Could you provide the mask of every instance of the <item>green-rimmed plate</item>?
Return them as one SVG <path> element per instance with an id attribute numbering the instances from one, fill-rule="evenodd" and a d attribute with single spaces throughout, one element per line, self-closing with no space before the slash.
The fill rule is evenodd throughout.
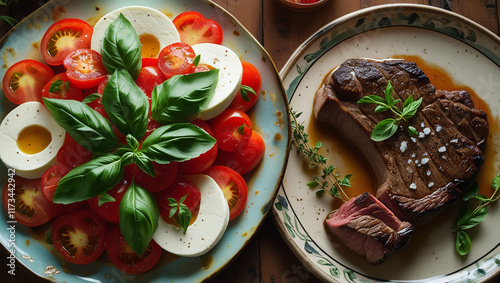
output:
<path id="1" fill-rule="evenodd" d="M 268 54 L 250 33 L 230 14 L 212 2 L 200 0 L 153 0 L 149 1 L 127 0 L 97 0 L 93 1 L 79 0 L 53 0 L 26 18 L 5 36 L 0 44 L 0 53 L 3 66 L 0 70 L 0 78 L 4 75 L 8 67 L 20 60 L 27 58 L 42 60 L 37 46 L 48 27 L 56 20 L 69 17 L 83 19 L 93 24 L 106 13 L 121 7 L 133 5 L 143 5 L 158 9 L 172 18 L 184 11 L 198 11 L 208 18 L 214 19 L 222 26 L 224 33 L 223 45 L 232 49 L 243 60 L 253 63 L 260 71 L 263 81 L 263 93 L 255 106 L 250 112 L 255 129 L 262 134 L 266 144 L 266 151 L 264 159 L 257 169 L 247 175 L 249 194 L 247 206 L 242 215 L 230 222 L 228 229 L 219 243 L 211 252 L 200 257 L 171 259 L 165 255 L 153 270 L 141 275 L 127 275 L 112 266 L 104 257 L 93 263 L 82 266 L 71 264 L 61 259 L 52 247 L 45 243 L 46 229 L 31 229 L 16 223 L 13 235 L 7 229 L 10 225 L 6 212 L 3 208 L 0 219 L 0 241 L 5 248 L 15 254 L 19 263 L 24 265 L 38 276 L 57 282 L 119 282 L 131 280 L 139 282 L 195 282 L 202 281 L 214 275 L 233 259 L 255 233 L 261 224 L 272 203 L 281 180 L 288 156 L 290 144 L 288 106 L 285 93 L 275 66 Z M 15 106 L 2 95 L 0 97 L 0 113 L 2 118 Z M 52 275 L 45 269 L 51 265 L 61 273 Z M 2 166 L 2 181 L 7 180 L 7 170 Z M 3 266 L 2 271 L 6 272 L 11 268 Z"/>
<path id="2" fill-rule="evenodd" d="M 302 44 L 294 53 L 280 73 L 292 108 L 303 113 L 299 120 L 304 121 L 306 129 L 311 122 L 314 95 L 325 77 L 331 70 L 349 58 L 365 58 L 384 59 L 398 55 L 419 57 L 424 61 L 440 68 L 450 75 L 457 84 L 469 87 L 490 106 L 491 112 L 489 119 L 491 133 L 485 155 L 490 166 L 484 168 L 490 176 L 500 170 L 500 157 L 496 152 L 500 142 L 497 114 L 500 110 L 500 40 L 497 36 L 475 23 L 457 14 L 440 9 L 421 5 L 394 4 L 379 6 L 358 11 L 340 18 L 323 27 Z M 469 255 L 461 257 L 455 252 L 455 235 L 452 231 L 456 222 L 456 213 L 442 215 L 427 227 L 417 228 L 417 233 L 404 249 L 388 257 L 384 263 L 374 266 L 367 263 L 330 238 L 323 224 L 324 219 L 333 208 L 332 199 L 326 195 L 319 197 L 305 184 L 312 179 L 312 172 L 292 147 L 289 163 L 280 189 L 273 205 L 273 215 L 280 232 L 299 259 L 317 276 L 325 281 L 346 282 L 412 281 L 439 282 L 469 282 L 482 281 L 500 274 L 500 244 L 499 231 L 500 209 L 497 203 L 491 206 L 486 221 L 471 231 L 472 249 Z M 355 178 L 356 172 L 339 172 L 343 174 L 353 173 Z M 329 145 L 323 141 L 327 150 Z"/>

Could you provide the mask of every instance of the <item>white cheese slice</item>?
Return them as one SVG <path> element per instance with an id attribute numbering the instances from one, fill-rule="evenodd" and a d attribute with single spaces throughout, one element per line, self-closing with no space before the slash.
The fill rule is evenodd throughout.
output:
<path id="1" fill-rule="evenodd" d="M 196 55 L 200 55 L 200 60 L 199 64 L 205 64 L 217 69 L 219 69 L 219 78 L 214 95 L 207 107 L 201 114 L 199 118 L 203 120 L 208 120 L 214 118 L 225 110 L 232 101 L 240 89 L 243 70 L 241 62 L 238 56 L 230 49 L 224 46 L 210 43 L 202 43 L 191 46 L 193 49 Z"/>
<path id="2" fill-rule="evenodd" d="M 219 241 L 222 237 L 227 227 L 229 220 L 229 208 L 222 191 L 214 180 L 207 175 L 201 174 L 197 175 L 187 175 L 183 177 L 197 185 L 201 191 L 200 208 L 196 220 L 189 226 L 185 235 L 182 229 L 166 222 L 160 218 L 158 227 L 152 238 L 164 249 L 169 252 L 180 256 L 189 257 L 195 257 L 203 255 L 212 249 Z"/>
<path id="3" fill-rule="evenodd" d="M 66 131 L 53 119 L 50 113 L 44 105 L 39 102 L 33 101 L 21 104 L 7 114 L 0 126 L 0 158 L 8 168 L 13 168 L 18 176 L 29 179 L 41 178 L 45 171 L 56 162 L 56 155 L 64 143 Z M 51 140 L 45 149 L 40 152 L 33 154 L 27 154 L 20 150 L 17 144 L 17 141 L 22 130 L 31 125 L 38 125 L 48 130 L 51 135 Z"/>

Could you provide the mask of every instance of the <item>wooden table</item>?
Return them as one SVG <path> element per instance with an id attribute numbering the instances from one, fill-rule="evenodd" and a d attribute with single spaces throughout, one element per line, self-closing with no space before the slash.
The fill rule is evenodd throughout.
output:
<path id="1" fill-rule="evenodd" d="M 295 49 L 306 39 L 321 27 L 345 14 L 364 8 L 377 5 L 391 3 L 410 3 L 431 5 L 453 11 L 479 23 L 497 35 L 500 29 L 498 16 L 500 12 L 500 0 L 401 0 L 397 1 L 383 0 L 332 0 L 321 8 L 310 12 L 300 13 L 289 11 L 273 0 L 213 0 L 235 16 L 269 52 L 278 70 L 282 68 Z M 310 273 L 294 255 L 283 240 L 275 227 L 271 217 L 268 217 L 256 235 L 243 250 L 241 254 L 210 282 L 321 282 L 315 276 Z M 30 1 L 21 0 L 8 7 L 0 6 L 0 15 L 8 14 L 19 20 L 48 0 Z M 18 268 L 18 275 L 12 276 L 0 271 L 0 278 L 0 282 L 40 282 L 37 278 L 23 268 Z M 5 269 L 6 256 L 1 256 L 0 261 L 0 270 Z M 1 35 L 8 31 L 8 26 L 2 23 Z M 34 2 L 29 4 L 25 2 Z"/>

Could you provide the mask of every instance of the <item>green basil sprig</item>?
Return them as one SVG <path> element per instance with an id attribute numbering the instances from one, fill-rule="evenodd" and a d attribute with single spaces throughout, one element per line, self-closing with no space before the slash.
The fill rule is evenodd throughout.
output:
<path id="1" fill-rule="evenodd" d="M 147 248 L 158 226 L 159 216 L 159 210 L 155 199 L 149 192 L 132 181 L 119 205 L 119 224 L 121 233 L 126 241 L 137 255 L 141 256 Z"/>
<path id="2" fill-rule="evenodd" d="M 473 208 L 467 206 L 461 210 L 456 226 L 458 227 L 452 232 L 457 232 L 456 242 L 455 244 L 457 253 L 462 256 L 469 253 L 472 246 L 470 235 L 465 230 L 471 229 L 485 220 L 488 214 L 488 210 L 487 206 L 500 199 L 500 173 L 498 173 L 492 181 L 490 186 L 494 190 L 493 194 L 489 198 L 483 195 L 479 194 L 479 188 L 476 182 L 471 189 L 461 197 L 464 201 L 477 200 L 480 204 Z"/>
<path id="3" fill-rule="evenodd" d="M 112 188 L 122 180 L 124 173 L 124 168 L 121 163 L 121 158 L 113 154 L 109 153 L 95 157 L 91 160 L 73 169 L 60 180 L 53 197 L 54 203 L 68 204 L 89 199 L 107 191 Z"/>
<path id="4" fill-rule="evenodd" d="M 392 94 L 393 92 L 393 88 L 389 80 L 385 92 L 385 99 L 377 95 L 369 95 L 360 99 L 357 103 L 369 103 L 379 105 L 375 108 L 374 113 L 378 113 L 390 110 L 396 115 L 396 118 L 388 118 L 379 122 L 372 131 L 371 139 L 375 141 L 382 141 L 391 137 L 396 131 L 401 120 L 406 122 L 415 115 L 417 110 L 422 102 L 422 97 L 416 101 L 413 101 L 413 97 L 411 95 L 404 101 L 402 111 L 395 105 L 402 101 L 399 99 L 395 99 Z M 408 129 L 409 134 L 413 136 L 417 135 L 415 128 L 410 126 Z"/>
<path id="5" fill-rule="evenodd" d="M 85 104 L 75 100 L 71 100 L 42 98 L 45 104 L 54 119 L 79 143 L 84 147 L 94 153 L 104 152 L 108 152 L 120 145 L 120 144 L 108 120 Z"/>
<path id="6" fill-rule="evenodd" d="M 210 71 L 194 73 L 187 75 L 182 75 L 174 76 L 163 83 L 155 87 L 152 92 L 152 102 L 151 106 L 152 116 L 154 120 L 162 124 L 167 124 L 183 122 L 190 122 L 197 118 L 207 106 L 213 96 L 218 80 L 219 69 L 215 69 Z"/>
<path id="7" fill-rule="evenodd" d="M 141 55 L 141 44 L 138 35 L 128 19 L 121 14 L 110 24 L 106 30 L 102 44 L 101 57 L 104 66 L 107 72 L 111 75 L 117 69 L 122 69 L 127 71 L 135 81 L 138 78 L 140 70 L 142 66 Z"/>
<path id="8" fill-rule="evenodd" d="M 184 202 L 188 195 L 189 194 L 185 194 L 177 203 L 176 199 L 172 198 L 168 198 L 170 209 L 169 214 L 169 218 L 173 218 L 176 223 L 182 228 L 184 235 L 186 232 L 188 227 L 191 220 L 192 214 L 188 207 Z M 174 218 L 175 214 L 178 210 L 178 219 Z"/>
<path id="9" fill-rule="evenodd" d="M 118 129 L 122 133 L 126 135 L 131 134 L 137 139 L 142 139 L 147 130 L 149 106 L 148 100 L 146 96 L 135 83 L 129 73 L 122 69 L 118 69 L 113 74 L 106 84 L 102 97 L 102 104 L 111 121 Z"/>

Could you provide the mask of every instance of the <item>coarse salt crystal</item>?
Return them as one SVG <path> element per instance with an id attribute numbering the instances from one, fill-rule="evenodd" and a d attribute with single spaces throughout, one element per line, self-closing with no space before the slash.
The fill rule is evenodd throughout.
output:
<path id="1" fill-rule="evenodd" d="M 430 182 L 428 185 L 429 188 L 433 186 L 434 186 L 434 182 Z"/>
<path id="2" fill-rule="evenodd" d="M 425 125 L 422 121 L 421 126 L 422 128 L 426 126 Z"/>
<path id="3" fill-rule="evenodd" d="M 411 136 L 411 139 L 414 143 L 418 140 L 416 138 L 412 137 Z"/>
<path id="4" fill-rule="evenodd" d="M 412 160 L 410 159 L 408 159 L 408 164 L 411 164 Z"/>
<path id="5" fill-rule="evenodd" d="M 453 139 L 449 141 L 451 142 L 449 143 L 458 143 L 458 139 Z"/>
<path id="6" fill-rule="evenodd" d="M 413 158 L 417 155 L 414 153 L 410 156 Z"/>
<path id="7" fill-rule="evenodd" d="M 409 187 L 411 189 L 416 189 L 417 187 L 416 183 L 412 183 Z"/>
<path id="8" fill-rule="evenodd" d="M 446 152 L 446 147 L 444 146 L 441 147 L 437 150 L 441 153 Z"/>
<path id="9" fill-rule="evenodd" d="M 427 164 L 429 160 L 429 158 L 422 158 L 421 163 L 423 164 Z"/>
<path id="10" fill-rule="evenodd" d="M 426 174 L 428 175 L 426 176 L 430 176 L 431 175 L 431 171 L 429 169 Z"/>
<path id="11" fill-rule="evenodd" d="M 442 129 L 443 128 L 439 125 L 437 125 L 436 128 L 436 132 L 440 132 Z"/>
<path id="12" fill-rule="evenodd" d="M 407 147 L 407 143 L 408 142 L 405 141 L 401 142 L 400 150 L 403 154 L 404 153 Z"/>
<path id="13" fill-rule="evenodd" d="M 424 138 L 425 136 L 426 135 L 422 132 L 419 132 L 418 138 L 419 137 L 420 138 Z"/>
<path id="14" fill-rule="evenodd" d="M 423 133 L 426 135 L 429 135 L 431 131 L 430 128 L 427 127 L 423 129 Z"/>

